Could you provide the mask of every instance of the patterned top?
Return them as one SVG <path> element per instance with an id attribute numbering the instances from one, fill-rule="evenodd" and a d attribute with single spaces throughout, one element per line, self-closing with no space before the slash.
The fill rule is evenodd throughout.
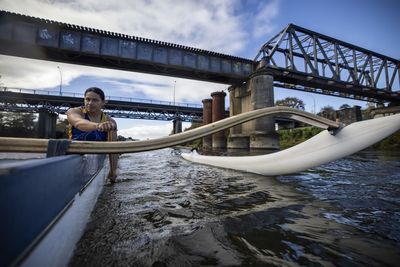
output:
<path id="1" fill-rule="evenodd" d="M 75 127 L 71 125 L 69 125 L 69 129 L 68 133 L 69 139 L 85 141 L 107 141 L 107 132 L 103 132 L 98 130 L 88 131 L 82 131 Z M 85 108 L 81 108 L 81 109 L 84 114 L 84 119 L 89 120 L 90 122 L 90 118 Z M 100 122 L 106 122 L 108 119 L 106 115 L 102 111 Z"/>

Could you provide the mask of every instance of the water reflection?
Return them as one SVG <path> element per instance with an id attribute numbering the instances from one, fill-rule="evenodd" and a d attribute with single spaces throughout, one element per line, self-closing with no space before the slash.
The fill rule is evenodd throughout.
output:
<path id="1" fill-rule="evenodd" d="M 100 198 L 84 236 L 80 242 L 71 266 L 111 266 L 264 266 L 317 265 L 328 266 L 395 265 L 400 259 L 400 214 L 398 210 L 400 198 L 399 154 L 376 153 L 368 151 L 306 172 L 290 176 L 270 177 L 194 164 L 182 160 L 176 151 L 167 149 L 158 151 L 126 155 L 121 158 L 121 181 L 113 186 L 107 186 Z"/>

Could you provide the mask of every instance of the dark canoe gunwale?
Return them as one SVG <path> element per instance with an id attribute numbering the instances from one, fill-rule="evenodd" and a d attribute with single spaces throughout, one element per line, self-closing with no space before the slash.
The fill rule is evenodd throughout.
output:
<path id="1" fill-rule="evenodd" d="M 68 155 L 55 157 L 8 163 L 0 165 L 0 212 L 2 216 L 0 230 L 0 266 L 7 266 L 63 266 L 67 265 L 76 244 L 82 234 L 98 196 L 105 182 L 108 166 L 105 162 L 106 155 Z"/>

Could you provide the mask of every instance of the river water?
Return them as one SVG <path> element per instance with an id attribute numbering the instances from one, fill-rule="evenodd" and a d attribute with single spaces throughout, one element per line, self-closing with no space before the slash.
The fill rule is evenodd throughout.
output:
<path id="1" fill-rule="evenodd" d="M 286 176 L 270 177 L 190 163 L 180 157 L 180 150 L 166 149 L 155 151 L 121 156 L 119 182 L 113 185 L 106 185 L 100 197 L 84 235 L 78 244 L 71 266 L 298 266 L 396 266 L 400 261 L 400 151 L 385 152 L 366 150 L 352 156 L 300 173 Z"/>

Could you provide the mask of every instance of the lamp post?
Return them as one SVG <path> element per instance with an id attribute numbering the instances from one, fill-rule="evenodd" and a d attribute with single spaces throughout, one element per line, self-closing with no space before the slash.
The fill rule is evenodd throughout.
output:
<path id="1" fill-rule="evenodd" d="M 59 92 L 61 96 L 62 94 L 62 74 L 60 66 L 57 66 L 58 69 L 60 74 L 60 79 Z"/>
<path id="2" fill-rule="evenodd" d="M 308 98 L 308 96 L 312 98 L 313 100 L 313 106 L 312 113 L 315 114 L 316 114 L 316 102 L 314 96 L 312 96 L 312 93 L 308 93 L 307 96 Z"/>
<path id="3" fill-rule="evenodd" d="M 174 85 L 173 98 L 173 103 L 175 107 L 175 92 L 176 84 L 176 80 L 174 81 Z"/>
<path id="4" fill-rule="evenodd" d="M 313 114 L 316 114 L 316 110 L 314 109 L 316 109 L 316 105 L 314 96 L 309 95 L 313 98 Z"/>

